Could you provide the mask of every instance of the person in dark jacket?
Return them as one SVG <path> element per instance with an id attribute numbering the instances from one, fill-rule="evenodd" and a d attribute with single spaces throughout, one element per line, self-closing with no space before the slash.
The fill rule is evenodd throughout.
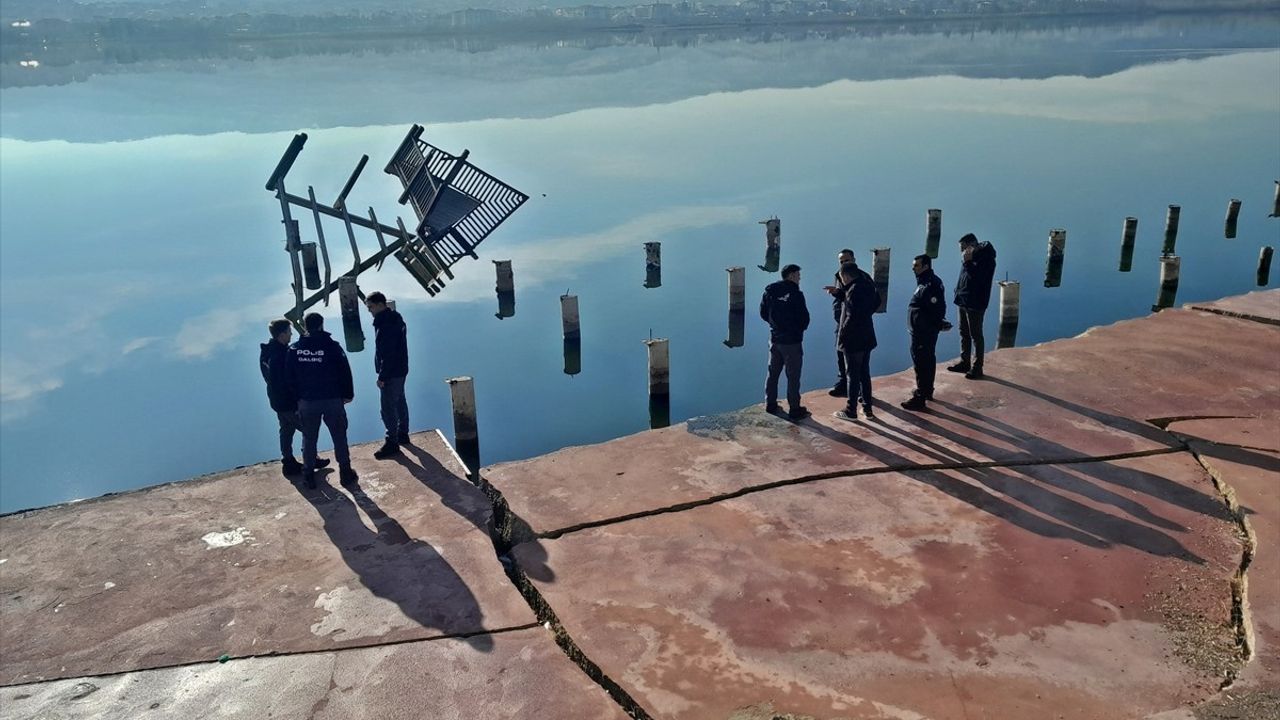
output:
<path id="1" fill-rule="evenodd" d="M 402 317 L 397 311 L 389 307 L 385 295 L 380 292 L 372 292 L 365 299 L 366 306 L 373 317 L 373 324 L 376 334 L 374 364 L 381 397 L 381 415 L 386 431 L 386 438 L 382 447 L 374 453 L 375 458 L 384 459 L 400 452 L 400 445 L 409 443 L 409 424 L 407 403 L 405 395 L 405 382 L 409 368 L 407 350 L 407 329 Z"/>
<path id="2" fill-rule="evenodd" d="M 293 476 L 302 472 L 302 466 L 293 455 L 293 437 L 301 428 L 297 407 L 297 399 L 293 396 L 288 377 L 287 357 L 292 334 L 292 326 L 287 319 L 277 319 L 268 324 L 270 340 L 260 345 L 260 368 L 266 387 L 270 406 L 277 416 L 279 427 L 279 444 L 282 460 L 282 475 Z M 320 468 L 329 464 L 328 459 L 321 461 Z"/>
<path id="3" fill-rule="evenodd" d="M 841 315 L 837 335 L 837 343 L 847 369 L 846 408 L 836 412 L 835 417 L 854 421 L 857 417 L 856 403 L 861 403 L 864 415 L 868 420 L 874 417 L 869 363 L 870 353 L 877 345 L 873 317 L 880 304 L 880 296 L 870 275 L 863 271 L 852 260 L 841 267 L 840 280 L 842 286 L 838 294 L 842 301 Z"/>
<path id="4" fill-rule="evenodd" d="M 962 268 L 955 288 L 954 302 L 958 309 L 961 346 L 961 357 L 958 363 L 947 367 L 948 371 L 964 373 L 967 379 L 981 379 L 983 375 L 984 351 L 983 322 L 986 310 L 989 304 L 996 264 L 996 251 L 989 242 L 980 242 L 974 234 L 970 233 L 963 236 L 959 242 L 962 258 Z M 974 352 L 971 357 L 971 345 Z"/>
<path id="5" fill-rule="evenodd" d="M 347 418 L 344 405 L 354 400 L 353 378 L 348 360 L 342 348 L 323 328 L 324 319 L 319 313 L 308 313 L 303 320 L 307 334 L 291 346 L 287 362 L 289 383 L 297 400 L 303 439 L 303 479 L 308 490 L 316 487 L 314 471 L 317 467 L 317 443 L 321 421 L 327 427 L 334 445 L 334 454 L 339 464 L 341 484 L 353 486 L 359 479 L 351 465 L 347 439 Z"/>
<path id="6" fill-rule="evenodd" d="M 811 320 L 804 296 L 799 287 L 801 267 L 790 264 L 782 268 L 781 274 L 783 279 L 766 287 L 760 305 L 760 316 L 770 325 L 770 359 L 765 389 L 767 412 L 778 413 L 777 395 L 779 378 L 784 368 L 787 376 L 787 396 L 790 419 L 797 420 L 810 416 L 809 411 L 801 405 L 800 384 L 803 356 L 803 335 Z"/>
<path id="7" fill-rule="evenodd" d="M 839 329 L 844 302 L 843 295 L 838 294 L 845 286 L 842 276 L 841 269 L 846 263 L 854 262 L 854 254 L 852 249 L 841 249 L 837 256 L 837 270 L 834 277 L 833 285 L 824 288 L 832 296 L 833 318 L 835 323 L 836 341 L 836 351 L 838 378 L 828 394 L 834 397 L 846 397 L 848 389 L 848 375 L 844 357 L 838 341 Z"/>
<path id="8" fill-rule="evenodd" d="M 917 285 L 909 304 L 908 318 L 911 340 L 910 350 L 916 379 L 916 387 L 911 398 L 900 405 L 905 409 L 919 411 L 926 409 L 926 401 L 933 399 L 934 382 L 936 371 L 936 343 L 939 332 L 950 329 L 951 325 L 945 318 L 946 304 L 943 284 L 933 271 L 930 256 L 921 254 L 914 258 L 912 268 L 916 276 Z"/>

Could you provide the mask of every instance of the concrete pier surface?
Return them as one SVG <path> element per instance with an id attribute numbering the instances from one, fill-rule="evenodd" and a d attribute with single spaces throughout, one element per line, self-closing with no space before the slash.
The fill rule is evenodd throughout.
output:
<path id="1" fill-rule="evenodd" d="M 330 473 L 315 492 L 300 491 L 268 463 L 168 486 L 0 517 L 0 718 L 189 717 L 663 718 L 732 720 L 949 719 L 1280 718 L 1280 290 L 1171 309 L 1042 345 L 988 353 L 985 381 L 939 371 L 936 400 L 925 414 L 899 410 L 911 386 L 910 372 L 875 379 L 876 419 L 852 422 L 831 417 L 844 402 L 817 391 L 804 397 L 815 416 L 795 424 L 754 407 L 481 471 L 477 487 L 438 432 L 418 433 L 402 458 L 375 462 L 372 444 L 352 449 L 361 488 L 342 489 Z M 939 357 L 952 355 L 959 338 L 941 337 Z"/>

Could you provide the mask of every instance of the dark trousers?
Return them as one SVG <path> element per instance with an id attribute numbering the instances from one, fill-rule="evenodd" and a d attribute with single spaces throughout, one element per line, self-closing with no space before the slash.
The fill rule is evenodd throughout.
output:
<path id="1" fill-rule="evenodd" d="M 317 444 L 321 421 L 327 427 L 334 445 L 334 453 L 340 467 L 345 468 L 351 466 L 347 438 L 347 418 L 343 401 L 337 398 L 320 400 L 300 400 L 299 405 L 299 413 L 303 438 L 303 464 L 304 472 L 314 471 L 317 457 Z"/>
<path id="2" fill-rule="evenodd" d="M 766 405 L 777 405 L 779 378 L 785 367 L 787 383 L 787 399 L 789 410 L 794 411 L 801 406 L 800 382 L 803 358 L 802 343 L 788 344 L 770 343 L 770 358 L 765 389 Z"/>
<path id="3" fill-rule="evenodd" d="M 409 434 L 409 424 L 407 403 L 405 395 L 405 377 L 382 380 L 381 395 L 381 417 L 385 427 L 387 440 L 395 442 L 398 437 Z"/>
<path id="4" fill-rule="evenodd" d="M 936 371 L 936 344 L 938 336 L 938 331 L 911 331 L 911 339 L 910 352 L 915 374 L 917 394 L 921 395 L 927 398 L 932 396 Z"/>
<path id="5" fill-rule="evenodd" d="M 985 347 L 983 332 L 983 323 L 986 309 L 973 309 L 958 307 L 959 327 L 961 342 L 961 362 L 969 363 L 971 356 L 971 348 L 976 351 L 973 362 L 973 366 L 979 368 L 983 366 L 984 351 Z"/>
<path id="6" fill-rule="evenodd" d="M 842 365 L 848 368 L 847 385 L 847 403 L 846 410 L 851 413 L 855 410 L 856 404 L 860 402 L 865 409 L 870 410 L 872 406 L 873 400 L 869 365 L 870 351 L 840 351 Z"/>
<path id="7" fill-rule="evenodd" d="M 839 329 L 837 320 L 836 334 L 837 338 L 836 351 L 838 376 L 833 388 L 845 388 L 849 380 L 845 356 L 844 352 L 840 348 L 838 342 Z"/>
<path id="8" fill-rule="evenodd" d="M 302 429 L 298 412 L 277 412 L 279 427 L 279 441 L 282 460 L 294 460 L 294 455 L 292 451 L 294 434 Z"/>

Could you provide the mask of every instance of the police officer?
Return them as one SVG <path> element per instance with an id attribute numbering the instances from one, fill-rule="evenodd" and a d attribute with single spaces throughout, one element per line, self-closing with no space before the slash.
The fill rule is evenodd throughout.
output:
<path id="1" fill-rule="evenodd" d="M 880 296 L 870 275 L 862 271 L 852 259 L 842 266 L 840 274 L 841 285 L 835 295 L 842 300 L 841 314 L 837 334 L 837 344 L 847 371 L 846 407 L 834 414 L 839 419 L 853 420 L 857 418 L 856 403 L 861 402 L 865 419 L 874 418 L 869 361 L 870 353 L 877 345 L 873 317 L 880 304 Z"/>
<path id="2" fill-rule="evenodd" d="M 837 256 L 838 268 L 834 277 L 833 285 L 823 288 L 832 296 L 833 318 L 835 322 L 837 367 L 838 373 L 837 380 L 828 394 L 834 397 L 846 397 L 848 389 L 848 373 L 845 363 L 845 358 L 840 348 L 839 339 L 839 330 L 844 302 L 842 291 L 846 284 L 842 278 L 842 268 L 847 263 L 854 262 L 854 254 L 852 249 L 841 249 Z"/>
<path id="3" fill-rule="evenodd" d="M 292 334 L 292 327 L 289 321 L 283 318 L 272 321 L 268 326 L 270 340 L 260 345 L 260 369 L 265 382 L 270 406 L 277 416 L 279 427 L 279 438 L 283 476 L 293 476 L 302 472 L 302 465 L 295 459 L 292 448 L 294 434 L 301 429 L 297 408 L 297 402 L 289 383 L 287 362 Z M 316 467 L 325 467 L 330 463 L 327 459 L 319 459 Z"/>
<path id="4" fill-rule="evenodd" d="M 781 268 L 782 279 L 766 287 L 760 305 L 760 316 L 769 324 L 771 331 L 770 356 L 765 391 L 767 412 L 778 413 L 777 397 L 779 377 L 785 367 L 787 381 L 788 418 L 798 421 L 812 414 L 801 405 L 800 382 L 803 357 L 803 335 L 811 320 L 804 296 L 799 287 L 801 268 L 793 263 Z"/>
<path id="5" fill-rule="evenodd" d="M 961 346 L 961 361 L 948 367 L 948 371 L 962 373 L 969 379 L 981 379 L 983 375 L 984 349 L 983 322 L 989 302 L 996 265 L 996 251 L 989 242 L 980 242 L 974 234 L 970 233 L 963 236 L 959 241 L 962 258 L 962 266 L 955 289 L 954 302 L 958 309 Z M 971 365 L 971 344 L 974 351 Z"/>
<path id="6" fill-rule="evenodd" d="M 911 398 L 899 404 L 906 410 L 921 411 L 926 410 L 926 401 L 933 399 L 934 382 L 936 370 L 936 344 L 939 331 L 951 329 L 951 324 L 945 320 L 946 305 L 943 283 L 932 270 L 930 256 L 921 254 L 914 257 L 912 269 L 916 276 L 917 286 L 909 303 L 908 317 L 911 340 L 910 350 L 916 381 L 916 387 Z"/>
<path id="7" fill-rule="evenodd" d="M 402 316 L 395 310 L 389 307 L 385 295 L 380 292 L 372 292 L 366 298 L 366 306 L 372 316 L 376 337 L 374 362 L 381 399 L 381 416 L 385 426 L 386 438 L 382 447 L 373 454 L 376 459 L 385 459 L 400 452 L 400 445 L 409 443 L 409 424 L 407 402 L 405 396 L 405 382 L 408 370 L 407 343 L 407 328 Z"/>
<path id="8" fill-rule="evenodd" d="M 308 313 L 304 319 L 305 335 L 290 348 L 288 365 L 290 384 L 297 399 L 303 437 L 303 481 L 308 490 L 316 488 L 317 444 L 321 421 L 327 427 L 334 445 L 334 454 L 340 467 L 340 480 L 343 485 L 354 485 L 359 479 L 351 465 L 347 439 L 347 418 L 344 406 L 354 399 L 353 378 L 348 360 L 342 348 L 323 328 L 324 319 L 319 313 Z"/>

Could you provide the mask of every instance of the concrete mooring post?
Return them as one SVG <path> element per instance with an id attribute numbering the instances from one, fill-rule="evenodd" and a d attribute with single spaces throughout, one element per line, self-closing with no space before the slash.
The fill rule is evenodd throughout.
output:
<path id="1" fill-rule="evenodd" d="M 927 210 L 927 231 L 925 253 L 932 259 L 937 259 L 940 247 L 942 210 L 934 208 Z"/>
<path id="2" fill-rule="evenodd" d="M 1275 193 L 1273 203 L 1273 209 L 1269 216 L 1270 217 L 1280 217 L 1280 179 L 1275 182 Z"/>
<path id="3" fill-rule="evenodd" d="M 1067 233 L 1065 229 L 1054 229 L 1049 232 L 1048 253 L 1044 286 L 1050 288 L 1060 286 L 1065 256 Z"/>
<path id="4" fill-rule="evenodd" d="M 1162 255 L 1172 255 L 1175 251 L 1180 218 L 1180 206 L 1176 205 L 1169 205 L 1167 212 Z"/>
<path id="5" fill-rule="evenodd" d="M 492 260 L 495 266 L 496 276 L 496 286 L 495 288 L 498 293 L 514 293 L 514 280 L 511 260 Z"/>
<path id="6" fill-rule="evenodd" d="M 1020 283 L 1016 281 L 999 281 L 1000 290 L 999 327 L 996 348 L 1014 347 L 1019 322 L 1020 312 L 1019 306 L 1020 300 Z"/>
<path id="7" fill-rule="evenodd" d="M 344 337 L 346 350 L 351 353 L 360 352 L 364 349 L 364 337 L 361 325 L 359 291 L 356 278 L 351 276 L 342 276 L 338 281 L 339 300 L 344 332 Z"/>
<path id="8" fill-rule="evenodd" d="M 661 242 L 645 242 L 644 246 L 646 258 L 646 279 L 644 285 L 645 288 L 655 288 L 661 286 Z"/>
<path id="9" fill-rule="evenodd" d="M 649 396 L 669 396 L 669 341 L 665 338 L 652 338 L 643 342 L 648 348 L 648 378 Z"/>
<path id="10" fill-rule="evenodd" d="M 564 339 L 581 339 L 578 296 L 569 294 L 560 295 L 563 335 Z"/>
<path id="11" fill-rule="evenodd" d="M 1263 287 L 1269 284 L 1269 277 L 1273 252 L 1272 246 L 1264 246 L 1260 251 L 1257 267 L 1257 287 Z"/>
<path id="12" fill-rule="evenodd" d="M 741 266 L 734 266 L 725 269 L 728 275 L 728 299 L 730 312 L 745 312 L 745 268 Z"/>
<path id="13" fill-rule="evenodd" d="M 736 311 L 730 309 L 728 319 L 728 333 L 727 338 L 723 343 L 726 347 L 733 348 L 743 347 L 745 340 L 745 312 L 740 310 Z"/>
<path id="14" fill-rule="evenodd" d="M 1242 203 L 1240 199 L 1233 198 L 1229 202 L 1225 223 L 1224 232 L 1226 239 L 1233 239 L 1237 237 L 1237 230 L 1238 218 Z"/>
<path id="15" fill-rule="evenodd" d="M 777 272 L 780 265 L 780 249 L 781 239 L 780 220 L 776 217 L 758 222 L 766 226 L 766 250 L 765 261 L 763 265 L 757 266 L 762 270 L 768 272 Z"/>
<path id="16" fill-rule="evenodd" d="M 479 469 L 479 451 L 477 415 L 473 379 L 468 375 L 444 380 L 450 387 L 455 437 L 455 447 L 467 467 L 469 476 L 475 476 Z"/>
<path id="17" fill-rule="evenodd" d="M 498 310 L 494 315 L 499 319 L 513 317 L 515 313 L 515 294 L 512 292 L 502 292 L 500 291 L 496 293 L 498 304 Z"/>
<path id="18" fill-rule="evenodd" d="M 1180 272 L 1180 257 L 1175 255 L 1165 255 L 1160 258 L 1160 284 L 1157 301 L 1153 307 L 1153 311 L 1158 311 L 1165 308 L 1172 307 L 1176 299 Z"/>
<path id="19" fill-rule="evenodd" d="M 315 290 L 321 288 L 322 284 L 319 266 L 317 248 L 317 244 L 313 242 L 306 242 L 301 244 L 301 254 L 304 273 L 305 286 L 309 289 Z"/>
<path id="20" fill-rule="evenodd" d="M 581 342 L 580 338 L 569 338 L 565 337 L 563 342 L 564 352 L 564 373 L 571 376 L 575 376 L 581 372 Z"/>
<path id="21" fill-rule="evenodd" d="M 1132 262 L 1134 251 L 1138 221 L 1137 217 L 1126 217 L 1124 223 L 1119 270 L 1122 272 L 1130 272 L 1132 267 Z"/>
<path id="22" fill-rule="evenodd" d="M 873 248 L 873 280 L 880 297 L 880 304 L 875 313 L 885 313 L 887 309 L 887 304 L 889 288 L 889 280 L 891 248 Z"/>

